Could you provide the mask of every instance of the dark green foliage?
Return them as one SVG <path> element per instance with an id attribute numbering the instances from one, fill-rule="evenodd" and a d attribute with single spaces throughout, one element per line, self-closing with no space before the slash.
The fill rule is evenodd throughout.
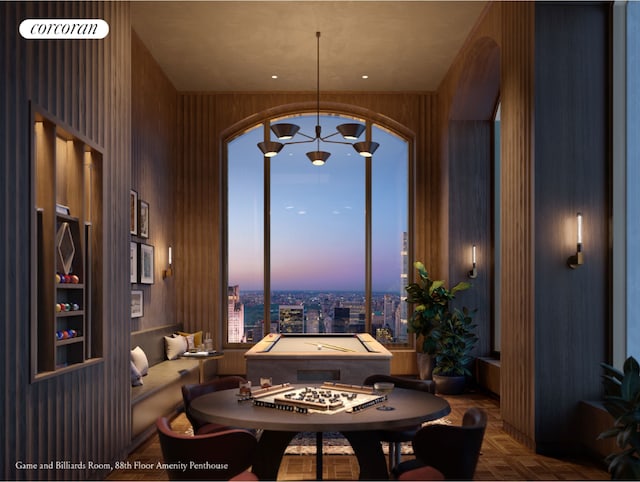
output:
<path id="1" fill-rule="evenodd" d="M 455 297 L 455 293 L 469 288 L 470 284 L 466 282 L 460 282 L 450 290 L 445 287 L 443 280 L 431 280 L 422 262 L 416 261 L 414 265 L 418 272 L 420 280 L 409 284 L 406 288 L 408 294 L 407 303 L 414 304 L 414 310 L 408 322 L 408 331 L 415 334 L 422 339 L 422 352 L 433 355 L 436 349 L 436 343 L 431 335 L 434 328 L 450 316 L 449 307 L 449 301 Z"/>
<path id="2" fill-rule="evenodd" d="M 616 437 L 616 443 L 622 451 L 610 454 L 606 460 L 609 465 L 608 469 L 613 479 L 620 480 L 640 480 L 640 367 L 638 363 L 633 357 L 628 357 L 624 364 L 623 372 L 605 363 L 601 364 L 605 371 L 603 378 L 605 389 L 605 395 L 604 406 L 614 419 L 614 427 L 600 434 L 598 438 Z"/>
<path id="3" fill-rule="evenodd" d="M 435 342 L 435 363 L 434 374 L 446 376 L 455 376 L 472 375 L 468 368 L 473 359 L 470 354 L 478 339 L 473 331 L 476 326 L 472 321 L 472 313 L 466 307 L 461 310 L 457 309 L 447 313 L 444 320 L 432 330 L 431 336 Z"/>

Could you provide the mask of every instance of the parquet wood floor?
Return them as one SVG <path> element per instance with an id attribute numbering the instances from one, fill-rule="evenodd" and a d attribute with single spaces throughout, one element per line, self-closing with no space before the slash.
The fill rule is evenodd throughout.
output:
<path id="1" fill-rule="evenodd" d="M 474 480 L 607 480 L 611 478 L 602 465 L 592 460 L 564 460 L 538 455 L 512 438 L 502 430 L 502 423 L 498 402 L 481 394 L 467 394 L 459 396 L 446 396 L 453 410 L 448 417 L 453 424 L 460 424 L 464 412 L 468 407 L 477 406 L 488 412 L 488 424 Z M 315 455 L 288 455 L 283 458 L 277 480 L 315 480 Z M 359 472 L 358 464 L 354 456 L 342 455 L 325 455 L 323 459 L 323 479 L 328 480 L 357 480 Z M 133 463 L 136 461 L 155 464 L 162 459 L 158 438 L 154 435 L 129 456 L 128 460 Z M 169 480 L 165 472 L 156 470 L 117 470 L 108 475 L 107 480 Z M 185 415 L 181 414 L 171 422 L 175 430 L 184 432 L 190 427 Z"/>

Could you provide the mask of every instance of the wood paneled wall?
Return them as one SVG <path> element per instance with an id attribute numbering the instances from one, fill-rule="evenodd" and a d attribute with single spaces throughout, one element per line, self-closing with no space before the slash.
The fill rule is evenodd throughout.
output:
<path id="1" fill-rule="evenodd" d="M 123 458 L 129 441 L 129 412 L 128 355 L 130 293 L 128 279 L 128 192 L 130 185 L 130 30 L 129 7 L 125 2 L 104 3 L 64 2 L 1 2 L 0 7 L 0 93 L 0 144 L 2 151 L 0 190 L 3 194 L 1 212 L 0 263 L 4 277 L 0 295 L 3 340 L 0 377 L 0 410 L 4 432 L 0 444 L 0 478 L 8 480 L 35 479 L 88 479 L 99 475 L 89 468 L 78 470 L 17 470 L 15 462 L 42 463 L 69 461 L 103 463 Z M 30 298 L 29 259 L 31 242 L 30 223 L 35 207 L 31 198 L 30 145 L 30 100 L 103 149 L 104 209 L 104 253 L 93 253 L 104 258 L 104 279 L 93 281 L 103 284 L 104 356 L 103 362 L 31 384 L 29 379 L 30 317 Z M 25 41 L 17 30 L 24 18 L 102 18 L 110 24 L 110 34 L 103 40 L 69 41 Z"/>
<path id="2" fill-rule="evenodd" d="M 131 78 L 132 100 L 131 168 L 132 188 L 137 191 L 139 198 L 149 203 L 150 220 L 149 239 L 132 236 L 130 240 L 154 246 L 154 285 L 133 284 L 131 288 L 142 290 L 144 294 L 144 316 L 130 320 L 132 331 L 175 324 L 175 283 L 173 277 L 163 278 L 163 272 L 168 267 L 168 247 L 172 245 L 174 258 L 179 262 L 184 257 L 175 248 L 176 233 L 174 216 L 175 196 L 174 174 L 176 146 L 177 92 L 134 31 L 132 37 L 132 73 Z"/>
<path id="3" fill-rule="evenodd" d="M 600 396 L 599 362 L 607 359 L 609 315 L 609 240 L 607 226 L 611 215 L 610 200 L 608 86 L 608 5 L 602 4 L 500 2 L 490 4 L 439 88 L 441 161 L 448 176 L 448 241 L 444 258 L 455 273 L 462 272 L 457 258 L 469 234 L 479 229 L 482 242 L 488 242 L 486 190 L 491 178 L 463 163 L 461 157 L 470 156 L 468 144 L 476 143 L 475 159 L 483 158 L 483 126 L 459 122 L 464 119 L 489 120 L 491 114 L 482 103 L 494 98 L 490 86 L 498 80 L 502 111 L 501 158 L 501 313 L 501 410 L 506 430 L 536 450 L 556 452 L 577 447 L 572 432 L 577 401 Z M 567 268 L 566 259 L 575 249 L 575 212 L 585 213 L 585 242 L 589 237 L 589 261 L 575 272 Z M 477 179 L 477 190 L 465 189 L 465 175 Z M 475 219 L 468 214 L 469 206 L 483 205 Z M 482 293 L 488 293 L 482 283 L 493 283 L 492 278 L 476 280 Z M 471 66 L 480 60 L 485 69 L 475 71 Z M 499 66 L 499 78 L 493 76 L 496 59 Z"/>
<path id="4" fill-rule="evenodd" d="M 534 65 L 534 4 L 527 2 L 510 2 L 503 4 L 501 41 L 502 53 L 501 90 L 502 126 L 501 149 L 502 172 L 500 177 L 502 206 L 501 211 L 502 268 L 501 277 L 502 295 L 501 410 L 505 426 L 512 434 L 530 446 L 535 446 L 535 434 L 534 429 L 536 417 L 534 402 L 536 386 L 535 381 L 535 359 L 534 264 L 535 256 L 533 239 L 534 223 L 533 189 L 534 185 L 533 133 Z"/>
<path id="5" fill-rule="evenodd" d="M 539 451 L 558 453 L 576 440 L 576 420 L 572 415 L 577 401 L 599 399 L 602 393 L 600 362 L 609 360 L 610 292 L 611 268 L 610 264 L 611 176 L 609 64 L 609 4 L 537 4 L 535 8 L 535 145 L 534 231 L 535 247 L 535 376 L 536 446 Z M 584 265 L 574 270 L 567 267 L 565 259 L 576 251 L 576 212 L 583 212 Z"/>

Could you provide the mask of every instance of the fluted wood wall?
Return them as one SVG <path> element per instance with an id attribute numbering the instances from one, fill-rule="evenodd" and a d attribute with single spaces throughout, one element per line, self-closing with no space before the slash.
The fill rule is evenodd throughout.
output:
<path id="1" fill-rule="evenodd" d="M 608 101 L 608 4 L 577 4 L 518 2 L 499 2 L 488 6 L 439 89 L 441 160 L 448 177 L 449 235 L 445 258 L 454 274 L 462 271 L 457 259 L 467 237 L 477 229 L 482 243 L 488 242 L 486 203 L 490 178 L 476 166 L 465 169 L 460 155 L 479 160 L 486 156 L 487 136 L 482 134 L 482 123 L 471 124 L 462 120 L 491 120 L 491 112 L 486 109 L 496 94 L 491 86 L 498 82 L 502 109 L 501 156 L 501 305 L 501 410 L 506 430 L 538 451 L 558 452 L 576 450 L 575 407 L 580 399 L 597 399 L 601 394 L 598 363 L 608 357 L 610 249 L 607 227 L 611 215 Z M 566 259 L 575 247 L 575 211 L 589 212 L 589 227 L 584 230 L 590 244 L 588 265 L 573 272 L 566 267 Z M 490 293 L 484 283 L 493 283 L 491 276 L 474 282 L 483 294 Z M 464 188 L 472 175 L 477 182 L 476 191 Z M 469 143 L 476 145 L 476 153 L 466 152 Z M 474 63 L 485 68 L 474 69 Z"/>
<path id="2" fill-rule="evenodd" d="M 189 253 L 183 258 L 176 257 L 176 270 L 177 320 L 190 329 L 200 329 L 213 331 L 219 347 L 222 342 L 220 320 L 226 306 L 219 303 L 223 277 L 223 209 L 224 183 L 222 153 L 224 137 L 238 133 L 275 114 L 283 114 L 301 109 L 314 111 L 314 93 L 258 93 L 252 94 L 218 93 L 181 93 L 178 104 L 178 160 L 176 168 L 176 253 Z M 320 107 L 336 111 L 353 112 L 372 117 L 377 122 L 398 129 L 416 145 L 416 164 L 414 221 L 416 235 L 413 247 L 416 259 L 439 260 L 443 237 L 439 216 L 440 180 L 440 170 L 437 158 L 436 132 L 432 121 L 437 107 L 434 94 L 342 93 L 322 93 Z M 235 358 L 232 350 L 226 350 L 227 354 L 220 364 L 221 371 L 236 372 L 245 370 L 241 352 Z M 409 359 L 397 362 L 399 372 L 410 373 L 415 369 L 412 355 Z"/>
<path id="3" fill-rule="evenodd" d="M 0 132 L 1 160 L 0 191 L 4 194 L 1 208 L 0 263 L 4 277 L 0 293 L 3 341 L 1 353 L 0 394 L 3 434 L 0 444 L 0 478 L 7 480 L 34 479 L 86 479 L 98 476 L 91 470 L 16 470 L 15 462 L 41 463 L 53 461 L 108 462 L 124 457 L 129 440 L 129 407 L 128 358 L 124 349 L 128 347 L 130 294 L 128 280 L 128 193 L 130 182 L 130 33 L 129 6 L 126 2 L 103 3 L 66 2 L 1 2 L 0 7 L 0 94 Z M 29 262 L 31 238 L 30 223 L 32 212 L 30 157 L 30 101 L 34 101 L 50 114 L 83 135 L 103 150 L 104 253 L 93 253 L 103 257 L 104 279 L 94 281 L 103 285 L 104 361 L 62 375 L 31 383 L 29 375 L 30 323 L 30 297 Z M 69 41 L 26 41 L 19 36 L 18 27 L 23 18 L 102 18 L 110 24 L 110 34 L 105 40 Z"/>
<path id="4" fill-rule="evenodd" d="M 177 92 L 141 40 L 132 31 L 131 91 L 132 100 L 131 111 L 132 120 L 131 149 L 131 187 L 137 192 L 140 199 L 149 203 L 149 239 L 131 235 L 131 241 L 154 245 L 154 285 L 132 284 L 130 288 L 143 291 L 144 299 L 143 317 L 131 319 L 131 331 L 175 324 L 175 283 L 173 277 L 163 278 L 163 271 L 168 267 L 168 247 L 174 245 L 176 234 L 174 216 L 174 176 L 176 145 Z M 182 258 L 182 253 L 174 249 L 173 253 L 178 263 Z"/>

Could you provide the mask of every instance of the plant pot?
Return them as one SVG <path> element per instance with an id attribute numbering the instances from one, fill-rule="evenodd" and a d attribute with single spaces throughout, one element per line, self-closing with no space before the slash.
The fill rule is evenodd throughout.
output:
<path id="1" fill-rule="evenodd" d="M 417 358 L 418 375 L 420 380 L 431 380 L 434 366 L 434 361 L 433 356 L 426 353 L 416 352 Z"/>
<path id="2" fill-rule="evenodd" d="M 436 393 L 442 394 L 455 395 L 463 393 L 466 383 L 465 376 L 453 376 L 433 375 L 433 379 L 436 385 Z"/>

